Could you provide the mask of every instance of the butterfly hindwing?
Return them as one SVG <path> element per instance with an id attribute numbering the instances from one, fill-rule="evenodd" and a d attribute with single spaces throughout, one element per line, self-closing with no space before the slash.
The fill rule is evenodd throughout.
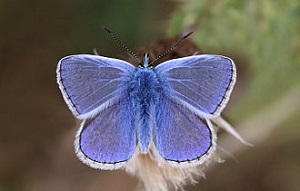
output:
<path id="1" fill-rule="evenodd" d="M 161 77 L 163 82 L 166 84 L 165 89 L 167 91 L 172 95 L 172 99 L 187 107 L 195 112 L 199 113 L 200 116 L 204 118 L 209 118 L 213 116 L 218 116 L 226 105 L 234 85 L 236 76 L 236 69 L 233 61 L 229 58 L 218 55 L 196 55 L 167 61 L 157 66 L 154 70 L 156 71 L 157 75 Z"/>
<path id="2" fill-rule="evenodd" d="M 103 169 L 116 169 L 122 167 L 126 161 L 132 157 L 136 149 L 136 133 L 134 119 L 131 107 L 129 101 L 124 100 L 106 108 L 93 118 L 85 120 L 81 125 L 81 126 L 77 133 L 75 141 L 75 147 L 77 155 L 84 163 L 94 168 Z"/>
<path id="3" fill-rule="evenodd" d="M 216 138 L 210 123 L 209 121 L 200 118 L 185 107 L 174 102 L 167 96 L 161 96 L 159 103 L 159 108 L 157 108 L 156 120 L 155 139 L 155 145 L 159 154 L 172 165 L 179 167 L 186 166 L 192 166 L 200 164 L 208 157 L 210 157 L 211 153 L 215 150 L 215 140 Z"/>
<path id="4" fill-rule="evenodd" d="M 64 98 L 70 109 L 75 116 L 80 119 L 85 119 L 95 115 L 106 107 L 116 102 L 126 87 L 126 83 L 130 78 L 131 73 L 135 70 L 134 66 L 124 61 L 95 55 L 87 55 L 83 54 L 81 55 L 76 55 L 68 56 L 60 60 L 57 69 L 57 81 Z"/>

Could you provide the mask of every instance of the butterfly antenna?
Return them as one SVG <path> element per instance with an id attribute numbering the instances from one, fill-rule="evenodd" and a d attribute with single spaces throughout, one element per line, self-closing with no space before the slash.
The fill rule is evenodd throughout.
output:
<path id="1" fill-rule="evenodd" d="M 156 59 L 151 62 L 150 65 L 151 65 L 155 62 L 168 54 L 172 51 L 180 46 L 182 42 L 190 36 L 193 32 L 190 32 L 188 33 L 177 40 L 177 42 L 170 47 L 164 52 L 156 57 Z"/>
<path id="2" fill-rule="evenodd" d="M 108 32 L 111 38 L 118 43 L 118 45 L 122 48 L 127 52 L 140 63 L 141 63 L 141 61 L 136 55 L 133 51 L 132 51 L 123 43 L 122 42 L 118 37 L 116 37 L 110 29 L 104 26 L 102 26 L 103 29 L 107 32 Z"/>

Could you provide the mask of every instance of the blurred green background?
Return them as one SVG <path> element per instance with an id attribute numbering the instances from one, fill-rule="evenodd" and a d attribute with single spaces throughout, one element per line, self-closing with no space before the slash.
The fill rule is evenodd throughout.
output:
<path id="1" fill-rule="evenodd" d="M 129 1 L 63 0 L 41 1 L 27 0 L 0 0 L 0 17 L 1 21 L 0 40 L 0 114 L 1 118 L 0 149 L 0 191 L 78 190 L 125 191 L 133 190 L 137 180 L 121 171 L 101 171 L 92 169 L 82 164 L 74 154 L 73 142 L 78 123 L 74 119 L 64 102 L 56 84 L 55 71 L 58 60 L 64 56 L 79 53 L 92 53 L 92 49 L 96 48 L 99 54 L 123 59 L 125 55 L 101 28 L 101 24 L 108 26 L 134 51 L 146 46 L 153 40 L 175 36 L 187 30 L 194 30 L 192 40 L 206 53 L 222 54 L 231 57 L 236 63 L 238 71 L 237 84 L 229 103 L 223 114 L 236 128 L 244 138 L 256 146 L 252 147 L 244 146 L 226 133 L 221 131 L 219 145 L 233 155 L 220 154 L 227 160 L 222 164 L 214 164 L 207 172 L 207 180 L 202 180 L 195 186 L 187 186 L 186 190 L 193 191 L 200 190 L 275 191 L 300 189 L 300 37 L 300 4 L 298 0 L 229 0 L 147 1 L 135 0 Z"/>

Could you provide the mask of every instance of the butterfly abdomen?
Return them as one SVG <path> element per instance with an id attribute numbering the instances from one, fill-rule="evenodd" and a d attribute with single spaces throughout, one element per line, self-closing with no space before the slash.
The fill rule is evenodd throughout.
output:
<path id="1" fill-rule="evenodd" d="M 136 125 L 138 142 L 142 153 L 147 153 L 153 136 L 152 137 L 154 126 L 155 106 L 159 99 L 159 95 L 157 91 L 159 84 L 156 75 L 153 70 L 146 68 L 137 70 L 135 74 L 133 79 L 131 82 L 131 90 L 132 88 L 131 96 L 134 101 L 133 105 L 137 117 Z"/>

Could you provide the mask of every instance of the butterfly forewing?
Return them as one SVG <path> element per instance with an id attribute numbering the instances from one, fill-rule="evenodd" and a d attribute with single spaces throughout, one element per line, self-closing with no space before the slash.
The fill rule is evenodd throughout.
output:
<path id="1" fill-rule="evenodd" d="M 108 106 L 119 100 L 124 91 L 127 87 L 126 83 L 130 80 L 130 75 L 136 69 L 130 64 L 121 60 L 104 57 L 93 55 L 73 55 L 61 59 L 57 68 L 57 79 L 60 89 L 62 92 L 64 99 L 75 116 L 81 119 L 92 117 Z"/>
<path id="2" fill-rule="evenodd" d="M 166 85 L 165 88 L 170 94 L 175 101 L 187 107 L 191 110 L 198 113 L 201 117 L 205 118 L 219 115 L 223 108 L 225 107 L 235 83 L 236 71 L 235 66 L 232 60 L 226 57 L 217 55 L 196 55 L 168 61 L 161 64 L 154 69 L 158 75 Z"/>
<path id="3" fill-rule="evenodd" d="M 124 163 L 132 157 L 136 149 L 136 133 L 134 125 L 135 121 L 129 101 L 130 100 L 126 99 L 118 103 L 112 105 L 102 111 L 96 116 L 94 118 L 85 120 L 82 124 L 76 136 L 75 145 L 76 152 L 79 158 L 85 163 L 93 168 L 106 169 L 116 169 L 122 167 Z"/>

